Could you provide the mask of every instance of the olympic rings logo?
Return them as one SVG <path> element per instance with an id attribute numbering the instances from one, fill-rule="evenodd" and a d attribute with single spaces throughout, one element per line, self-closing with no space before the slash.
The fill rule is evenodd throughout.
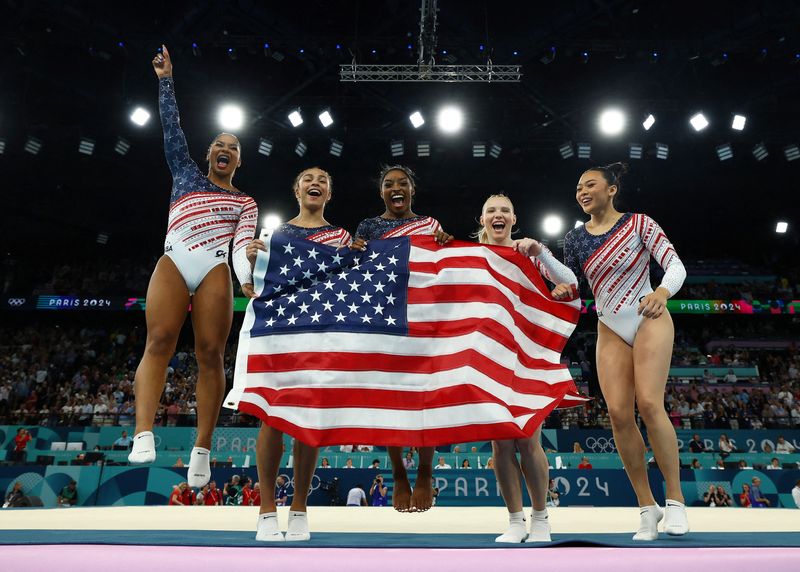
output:
<path id="1" fill-rule="evenodd" d="M 613 436 L 612 438 L 599 437 L 598 438 L 592 437 L 588 437 L 586 440 L 586 447 L 593 452 L 598 453 L 606 453 L 604 452 L 612 453 L 617 450 Z"/>
<path id="2" fill-rule="evenodd" d="M 11 298 L 7 300 L 8 305 L 12 306 L 13 307 L 18 307 L 23 305 L 27 302 L 25 298 Z"/>
<path id="3" fill-rule="evenodd" d="M 278 476 L 283 477 L 286 484 L 287 490 L 287 497 L 291 498 L 294 496 L 295 488 L 294 478 L 289 478 L 288 474 L 283 473 Z M 309 494 L 319 489 L 321 484 L 320 478 L 315 474 L 312 477 Z"/>

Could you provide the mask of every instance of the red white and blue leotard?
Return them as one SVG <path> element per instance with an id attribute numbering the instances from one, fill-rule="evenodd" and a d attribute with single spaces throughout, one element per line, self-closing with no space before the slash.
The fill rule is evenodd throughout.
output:
<path id="1" fill-rule="evenodd" d="M 361 221 L 358 226 L 356 233 L 356 237 L 366 240 L 381 239 L 386 239 L 406 236 L 419 235 L 434 235 L 442 228 L 438 220 L 432 217 L 424 216 L 418 216 L 406 219 L 388 219 L 378 216 Z"/>
<path id="2" fill-rule="evenodd" d="M 227 264 L 231 241 L 233 245 L 232 259 L 234 270 L 240 283 L 253 283 L 249 262 L 246 258 L 245 247 L 254 238 L 258 213 L 256 204 L 252 198 L 239 191 L 230 191 L 213 184 L 199 169 L 190 156 L 187 143 L 180 125 L 172 78 L 160 78 L 159 83 L 159 108 L 164 134 L 166 159 L 173 178 L 167 233 L 165 241 L 165 254 L 172 259 L 185 281 L 189 292 L 193 294 L 209 271 L 219 264 Z"/>
<path id="3" fill-rule="evenodd" d="M 643 317 L 637 314 L 640 299 L 653 291 L 650 281 L 649 264 L 651 255 L 666 272 L 659 287 L 665 288 L 671 297 L 680 289 L 686 276 L 685 269 L 673 246 L 657 223 L 645 214 L 625 213 L 609 231 L 601 235 L 592 235 L 582 226 L 571 231 L 565 237 L 564 256 L 566 265 L 578 276 L 585 275 L 595 297 L 599 319 L 622 338 L 627 343 L 632 346 Z"/>

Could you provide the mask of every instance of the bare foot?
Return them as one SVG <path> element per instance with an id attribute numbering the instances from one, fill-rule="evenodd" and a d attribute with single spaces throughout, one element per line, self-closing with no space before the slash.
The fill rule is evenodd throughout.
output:
<path id="1" fill-rule="evenodd" d="M 433 504 L 433 489 L 431 473 L 420 469 L 418 472 L 411 500 L 411 512 L 423 512 L 429 510 Z"/>
<path id="2" fill-rule="evenodd" d="M 409 512 L 411 509 L 411 487 L 407 476 L 394 477 L 394 484 L 392 494 L 392 504 L 395 510 L 399 512 Z"/>

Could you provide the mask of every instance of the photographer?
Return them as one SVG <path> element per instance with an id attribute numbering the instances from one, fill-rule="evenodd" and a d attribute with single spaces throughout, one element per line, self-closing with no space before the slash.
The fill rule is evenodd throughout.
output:
<path id="1" fill-rule="evenodd" d="M 370 495 L 372 499 L 372 506 L 387 506 L 387 502 L 388 488 L 384 485 L 384 481 L 382 475 L 377 475 L 374 480 L 370 489 Z"/>

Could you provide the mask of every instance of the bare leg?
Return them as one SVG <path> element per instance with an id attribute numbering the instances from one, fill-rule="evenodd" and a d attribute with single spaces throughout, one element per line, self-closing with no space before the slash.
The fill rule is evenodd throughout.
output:
<path id="1" fill-rule="evenodd" d="M 673 323 L 669 314 L 665 312 L 661 317 L 655 320 L 647 320 L 641 325 L 634 342 L 633 352 L 636 398 L 637 406 L 648 431 L 648 438 L 659 467 L 665 479 L 667 498 L 683 503 L 684 499 L 681 489 L 679 473 L 680 467 L 676 434 L 664 407 L 665 388 L 671 360 L 674 335 Z"/>
<path id="2" fill-rule="evenodd" d="M 195 338 L 195 348 L 198 365 L 198 377 L 196 386 L 198 431 L 195 446 L 210 449 L 213 432 L 217 422 L 225 390 L 224 359 L 225 345 L 230 331 L 233 312 L 233 298 L 229 267 L 223 263 L 212 269 L 205 277 L 192 300 L 192 320 Z"/>
<path id="3" fill-rule="evenodd" d="M 601 322 L 598 323 L 597 362 L 599 382 L 608 407 L 615 442 L 629 479 L 634 489 L 640 507 L 655 505 L 655 500 L 649 485 L 645 461 L 645 445 L 640 431 L 635 421 L 634 412 L 635 387 L 634 383 L 633 350 L 615 333 Z"/>
<path id="4" fill-rule="evenodd" d="M 403 451 L 402 447 L 390 446 L 387 449 L 392 465 L 392 471 L 394 483 L 392 495 L 392 504 L 395 510 L 402 512 L 408 512 L 411 507 L 411 488 L 407 473 L 402 461 L 403 457 Z"/>
<path id="5" fill-rule="evenodd" d="M 316 467 L 318 457 L 319 449 L 305 444 L 295 438 L 294 455 L 294 494 L 290 509 L 291 511 L 307 512 L 307 500 L 311 483 Z"/>
<path id="6" fill-rule="evenodd" d="M 516 447 L 515 440 L 503 440 L 501 441 L 492 441 L 494 470 L 501 493 L 509 513 L 517 513 L 523 511 L 522 492 L 520 481 L 521 469 L 516 456 Z"/>
<path id="7" fill-rule="evenodd" d="M 163 255 L 158 262 L 149 283 L 146 300 L 146 310 L 147 338 L 144 354 L 135 374 L 136 425 L 135 434 L 152 430 L 155 417 L 166 380 L 166 372 L 169 361 L 173 356 L 179 335 L 186 316 L 190 297 L 185 282 L 171 259 Z"/>
<path id="8" fill-rule="evenodd" d="M 256 445 L 256 458 L 257 470 L 261 492 L 261 502 L 259 514 L 276 512 L 277 508 L 275 502 L 275 491 L 277 476 L 283 451 L 283 433 L 262 422 Z"/>
<path id="9" fill-rule="evenodd" d="M 516 440 L 516 446 L 520 454 L 520 467 L 525 479 L 527 488 L 532 501 L 533 510 L 542 511 L 546 509 L 546 499 L 549 480 L 549 465 L 547 457 L 540 443 L 541 431 L 539 427 L 531 438 L 524 440 L 520 439 Z"/>
<path id="10" fill-rule="evenodd" d="M 435 448 L 433 447 L 421 447 L 419 451 L 419 464 L 411 501 L 412 510 L 416 512 L 423 512 L 429 510 L 433 504 L 432 464 Z"/>

